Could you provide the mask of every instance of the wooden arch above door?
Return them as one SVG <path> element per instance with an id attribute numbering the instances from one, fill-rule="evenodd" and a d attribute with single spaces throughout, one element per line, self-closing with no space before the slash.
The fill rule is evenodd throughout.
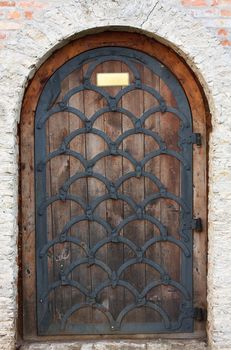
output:
<path id="1" fill-rule="evenodd" d="M 200 87 L 189 67 L 170 49 L 156 41 L 139 34 L 120 32 L 106 32 L 95 35 L 90 35 L 72 42 L 56 52 L 41 66 L 27 88 L 23 103 L 20 128 L 21 198 L 22 282 L 23 336 L 27 338 L 83 334 L 113 334 L 193 332 L 196 336 L 203 333 L 205 326 L 199 315 L 192 321 L 193 312 L 206 309 L 206 278 L 207 172 L 206 163 L 207 131 L 206 111 Z M 130 81 L 135 87 L 118 101 L 116 110 L 114 98 L 109 97 L 120 93 L 121 87 L 105 87 L 106 95 L 99 97 L 98 92 L 73 91 L 76 87 L 90 82 L 83 81 L 83 75 L 91 77 L 95 82 L 97 72 L 106 73 L 129 73 Z M 107 241 L 123 219 L 132 217 L 126 204 L 142 203 L 159 193 L 158 205 L 148 200 L 148 213 L 138 206 L 133 208 L 137 216 L 133 223 L 126 222 L 127 227 L 123 226 L 123 234 Z M 92 180 L 92 167 L 84 163 L 84 158 L 93 158 L 105 151 L 105 142 L 111 151 L 107 159 L 93 171 L 99 174 Z M 99 203 L 96 215 L 105 218 L 103 230 L 100 219 L 92 225 L 92 203 L 96 197 L 102 197 L 109 193 L 106 204 Z M 84 122 L 84 118 L 96 114 L 95 105 L 98 109 L 106 108 L 102 118 L 97 119 L 92 139 L 89 134 L 89 122 Z M 152 152 L 158 152 L 156 144 L 166 157 L 157 162 L 146 164 L 142 169 L 142 160 Z M 83 215 L 88 219 L 87 226 L 82 222 L 77 230 L 79 235 L 74 234 L 69 223 L 76 225 L 75 218 Z M 182 229 L 184 213 L 180 212 L 182 202 L 192 219 L 186 230 Z M 57 81 L 66 67 L 74 64 L 84 62 L 77 74 L 73 69 Z M 167 81 L 148 66 L 149 58 L 152 66 L 154 61 L 158 70 L 166 69 Z M 145 125 L 140 125 L 139 118 L 152 108 L 156 118 L 146 118 Z M 95 71 L 88 66 L 89 57 L 99 58 L 106 54 L 107 60 L 100 60 L 94 67 Z M 184 164 L 185 173 L 181 165 L 185 156 L 180 154 L 180 150 L 185 150 L 190 164 L 193 148 L 193 166 Z M 121 151 L 114 150 L 115 141 L 127 131 Z M 72 111 L 63 105 L 63 98 L 70 99 L 80 93 L 72 102 Z M 45 178 L 41 175 L 44 161 L 48 156 L 49 166 Z M 203 224 L 201 232 L 194 231 L 197 222 L 193 218 L 201 218 Z M 121 279 L 121 265 L 125 265 L 127 261 L 133 261 Z M 180 100 L 185 102 L 180 119 L 173 116 L 179 110 Z M 105 290 L 100 297 L 91 291 L 101 288 L 105 280 Z M 82 108 L 83 114 L 79 121 L 73 115 Z M 123 177 L 122 192 L 114 185 Z M 109 112 L 101 100 L 106 96 L 110 108 Z M 74 271 L 80 259 L 83 266 L 78 272 Z M 81 154 L 74 161 L 70 150 Z M 87 207 L 76 201 L 82 195 Z M 57 118 L 50 117 L 47 123 L 51 107 Z M 65 241 L 67 225 L 70 229 L 69 239 Z M 53 106 L 44 105 L 47 95 Z M 154 225 L 144 215 L 157 219 Z M 72 200 L 75 194 L 74 203 L 64 206 L 67 200 Z M 106 236 L 104 232 L 109 224 L 112 229 Z M 128 163 L 136 158 L 133 170 Z M 183 237 L 182 232 L 188 231 L 191 237 Z M 134 67 L 128 64 L 127 57 L 134 62 Z M 98 271 L 98 266 L 104 270 L 105 276 Z M 45 210 L 46 216 L 45 221 L 40 221 Z M 143 58 L 146 65 L 138 67 Z M 151 178 L 150 173 L 154 168 L 156 172 Z M 134 269 L 135 264 L 146 265 Z M 77 296 L 79 289 L 84 297 Z M 59 160 L 53 161 L 56 155 L 60 156 Z M 184 118 L 187 113 L 189 126 Z M 190 126 L 190 134 L 184 131 Z M 134 238 L 134 229 L 139 237 Z M 172 86 L 168 87 L 168 81 L 172 81 Z M 171 157 L 179 155 L 177 161 Z M 189 199 L 193 187 L 193 198 Z M 183 200 L 177 204 L 178 196 Z M 132 182 L 127 174 L 132 174 Z M 160 203 L 164 197 L 166 204 Z M 152 239 L 158 243 L 154 247 Z M 79 248 L 73 249 L 72 243 Z M 46 263 L 42 263 L 45 255 Z M 96 250 L 101 252 L 96 256 Z"/>

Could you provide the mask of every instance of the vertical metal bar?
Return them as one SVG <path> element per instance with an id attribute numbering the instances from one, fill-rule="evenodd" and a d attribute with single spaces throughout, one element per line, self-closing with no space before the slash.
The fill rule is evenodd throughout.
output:
<path id="1" fill-rule="evenodd" d="M 49 312 L 48 307 L 48 300 L 42 300 L 42 296 L 48 287 L 48 274 L 47 255 L 40 259 L 39 252 L 41 249 L 47 242 L 47 214 L 46 209 L 42 215 L 39 215 L 38 209 L 46 197 L 46 165 L 40 168 L 38 165 L 43 163 L 46 158 L 46 124 L 41 129 L 35 128 L 35 187 L 36 209 L 36 255 L 37 267 L 36 271 L 37 291 L 37 320 L 38 334 L 44 333 L 48 327 L 48 322 L 43 322 L 49 319 L 47 316 Z M 37 108 L 36 113 L 36 119 L 46 111 L 43 104 L 40 102 Z"/>

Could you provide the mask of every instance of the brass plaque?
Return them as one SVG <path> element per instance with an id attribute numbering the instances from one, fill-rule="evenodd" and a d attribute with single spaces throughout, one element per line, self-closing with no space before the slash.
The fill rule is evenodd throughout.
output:
<path id="1" fill-rule="evenodd" d="M 97 73 L 97 86 L 105 87 L 108 86 L 125 86 L 129 85 L 129 73 Z"/>

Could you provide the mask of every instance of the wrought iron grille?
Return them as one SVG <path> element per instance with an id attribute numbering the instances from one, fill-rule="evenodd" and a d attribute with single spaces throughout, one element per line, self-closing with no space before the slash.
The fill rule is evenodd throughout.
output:
<path id="1" fill-rule="evenodd" d="M 193 328 L 192 287 L 192 230 L 194 222 L 192 216 L 192 146 L 195 136 L 192 132 L 191 114 L 187 99 L 178 81 L 168 69 L 155 59 L 139 51 L 117 47 L 106 47 L 89 51 L 75 57 L 61 67 L 51 76 L 42 93 L 36 111 L 35 134 L 36 216 L 37 288 L 37 321 L 39 334 L 112 334 L 168 332 L 191 332 Z M 120 88 L 116 95 L 112 95 L 109 90 L 98 86 L 94 83 L 92 77 L 97 68 L 106 62 L 119 62 L 128 68 L 133 78 L 128 86 Z M 180 172 L 180 188 L 178 196 L 171 192 L 156 174 L 146 169 L 147 162 L 161 156 L 173 157 L 178 160 Z M 82 169 L 66 179 L 55 195 L 49 192 L 48 175 L 47 165 L 50 161 L 61 156 L 72 157 L 81 163 Z M 81 121 L 83 126 L 63 135 L 62 141 L 56 149 L 50 152 L 47 146 L 47 123 L 58 113 L 70 113 Z M 169 112 L 179 121 L 178 142 L 178 150 L 169 148 L 159 133 L 146 127 L 145 123 L 148 118 L 157 114 L 161 117 Z M 156 261 L 155 253 L 151 256 L 147 254 L 148 249 L 158 243 L 178 247 L 180 260 L 179 280 L 174 280 L 164 266 Z M 70 201 L 81 207 L 82 214 L 71 216 L 60 231 L 48 238 L 48 212 L 55 202 L 62 202 L 62 209 Z M 176 203 L 179 208 L 179 227 L 178 238 L 169 233 L 169 228 L 156 216 L 148 212 L 147 208 L 160 200 Z M 128 118 L 132 125 L 130 129 L 124 131 L 113 140 L 106 132 L 95 127 L 96 120 L 106 113 L 117 113 Z M 122 174 L 113 182 L 107 176 L 94 169 L 96 163 L 108 156 L 121 157 L 131 163 L 133 170 Z M 97 136 L 105 142 L 106 148 L 90 159 L 71 147 L 71 143 L 77 136 L 90 134 Z M 151 95 L 157 102 L 138 116 L 124 107 L 121 102 L 125 95 L 136 90 L 140 90 Z M 133 178 L 147 178 L 158 188 L 138 203 L 129 195 L 120 190 L 124 182 Z M 152 138 L 158 147 L 145 155 L 140 161 L 121 145 L 126 138 L 139 134 Z M 94 111 L 90 117 L 69 103 L 73 96 L 86 91 L 92 91 L 98 94 L 105 103 L 103 107 Z M 159 232 L 140 244 L 121 233 L 130 222 L 147 221 L 155 226 Z M 97 207 L 107 200 L 122 201 L 130 208 L 129 216 L 122 213 L 122 220 L 115 226 L 105 217 L 97 214 Z M 73 255 L 65 266 L 65 260 L 54 268 L 59 269 L 58 278 L 52 281 L 49 276 L 51 256 L 56 246 L 70 245 L 73 252 L 76 246 L 85 253 L 79 256 Z M 93 244 L 87 243 L 72 233 L 74 226 L 83 221 L 95 223 L 105 229 L 106 235 Z M 89 200 L 87 195 L 79 196 L 70 190 L 72 185 L 80 179 L 97 179 L 105 185 L 106 192 Z M 146 67 L 164 82 L 174 96 L 175 106 L 169 105 L 157 89 L 144 83 L 138 66 Z M 132 252 L 129 256 L 122 258 L 115 270 L 96 255 L 100 248 L 111 245 L 116 246 L 112 252 L 116 255 L 116 247 L 121 244 Z M 124 296 L 120 312 L 116 314 L 99 297 L 108 288 L 115 289 L 120 287 L 131 295 L 127 301 Z M 84 266 L 90 269 L 96 267 L 107 276 L 91 288 L 74 278 L 74 269 Z M 140 264 L 155 270 L 155 277 L 150 280 L 141 288 L 136 287 L 136 280 L 130 281 L 124 272 Z M 163 288 L 178 295 L 179 303 L 176 317 L 172 318 L 165 306 L 164 299 L 155 299 L 155 289 Z M 74 322 L 71 318 L 83 309 L 96 311 L 105 317 L 102 321 Z M 85 65 L 81 83 L 62 94 L 62 84 L 72 72 L 80 70 Z M 61 294 L 65 293 L 66 305 L 63 300 L 59 317 L 54 316 L 54 304 L 60 303 Z M 154 317 L 148 316 L 139 320 L 139 310 L 153 310 Z M 130 318 L 126 323 L 126 317 L 135 310 L 135 319 Z M 82 297 L 75 300 L 73 291 Z M 153 297 L 149 298 L 150 291 L 154 291 Z M 120 307 L 120 300 L 114 300 Z"/>

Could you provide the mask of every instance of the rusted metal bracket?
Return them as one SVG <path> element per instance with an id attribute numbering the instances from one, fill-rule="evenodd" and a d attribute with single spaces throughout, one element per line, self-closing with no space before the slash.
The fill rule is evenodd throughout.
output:
<path id="1" fill-rule="evenodd" d="M 196 307 L 193 310 L 193 319 L 195 319 L 197 321 L 205 321 L 207 318 L 207 310 L 202 308 Z"/>
<path id="2" fill-rule="evenodd" d="M 192 229 L 196 231 L 197 232 L 202 232 L 203 228 L 202 226 L 202 222 L 201 218 L 195 218 L 197 219 L 193 219 L 192 222 Z"/>

